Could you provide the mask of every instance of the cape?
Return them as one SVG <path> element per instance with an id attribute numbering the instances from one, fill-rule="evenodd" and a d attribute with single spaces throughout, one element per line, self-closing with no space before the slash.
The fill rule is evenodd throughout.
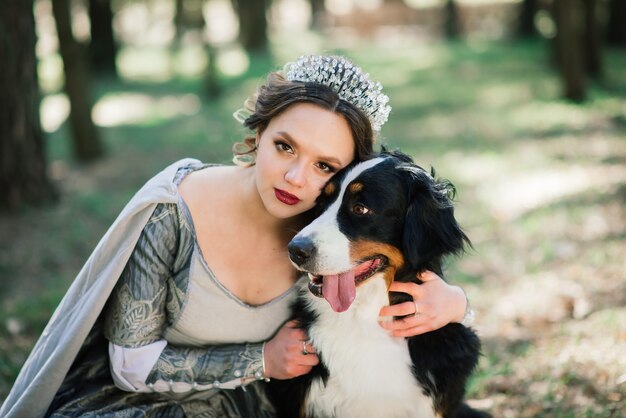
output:
<path id="1" fill-rule="evenodd" d="M 179 196 L 177 187 L 173 182 L 178 169 L 183 166 L 201 164 L 197 159 L 183 159 L 169 166 L 146 183 L 128 203 L 97 245 L 58 306 L 23 366 L 7 398 L 0 409 L 0 417 L 42 417 L 46 412 L 85 340 L 103 309 L 133 250 L 143 229 L 158 203 L 177 203 Z"/>

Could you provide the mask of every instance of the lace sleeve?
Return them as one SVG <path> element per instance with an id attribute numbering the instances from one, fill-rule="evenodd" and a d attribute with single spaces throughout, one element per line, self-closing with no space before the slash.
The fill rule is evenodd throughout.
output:
<path id="1" fill-rule="evenodd" d="M 145 227 L 127 264 L 108 302 L 104 325 L 104 333 L 109 342 L 109 355 L 113 379 L 121 389 L 129 391 L 172 391 L 179 392 L 217 388 L 231 388 L 263 378 L 263 343 L 237 344 L 199 348 L 175 346 L 167 343 L 163 336 L 164 329 L 173 318 L 168 318 L 167 300 L 182 299 L 184 295 L 168 295 L 168 292 L 180 292 L 179 287 L 167 285 L 172 276 L 172 269 L 175 262 L 180 229 L 176 204 L 158 205 Z"/>
<path id="2" fill-rule="evenodd" d="M 178 220 L 175 205 L 159 204 L 144 228 L 127 264 L 108 302 L 104 326 L 105 337 L 116 345 L 133 348 L 144 346 L 160 340 L 166 324 L 167 281 L 171 276 L 171 267 L 174 261 L 177 243 Z"/>

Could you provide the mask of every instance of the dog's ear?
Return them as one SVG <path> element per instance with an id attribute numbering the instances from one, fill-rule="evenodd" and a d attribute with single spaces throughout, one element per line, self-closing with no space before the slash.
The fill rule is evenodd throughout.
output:
<path id="1" fill-rule="evenodd" d="M 402 169 L 407 180 L 408 204 L 403 234 L 403 248 L 406 260 L 414 270 L 434 269 L 439 270 L 442 257 L 447 255 L 462 253 L 466 244 L 471 245 L 470 241 L 459 225 L 454 215 L 454 208 L 452 202 L 455 192 L 454 186 L 448 181 L 435 179 L 434 169 L 430 174 L 413 164 Z"/>
<path id="2" fill-rule="evenodd" d="M 387 156 L 392 157 L 401 163 L 414 164 L 413 158 L 397 149 L 389 150 L 385 145 L 381 145 L 381 149 L 380 156 Z"/>

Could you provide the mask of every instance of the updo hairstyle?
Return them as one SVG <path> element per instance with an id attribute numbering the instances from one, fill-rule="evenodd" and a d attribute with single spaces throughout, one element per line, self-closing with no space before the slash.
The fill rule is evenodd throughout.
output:
<path id="1" fill-rule="evenodd" d="M 247 99 L 243 107 L 233 115 L 246 127 L 260 134 L 266 129 L 272 119 L 296 103 L 311 103 L 341 115 L 345 118 L 350 127 L 355 147 L 354 160 L 359 161 L 367 160 L 373 152 L 374 136 L 370 121 L 367 116 L 354 105 L 339 98 L 338 94 L 329 87 L 322 84 L 312 82 L 288 81 L 281 72 L 276 71 L 269 74 L 265 85 L 260 86 L 255 94 Z M 254 165 L 256 156 L 256 136 L 248 136 L 241 142 L 235 143 L 233 147 L 233 163 L 242 166 L 249 166 Z"/>

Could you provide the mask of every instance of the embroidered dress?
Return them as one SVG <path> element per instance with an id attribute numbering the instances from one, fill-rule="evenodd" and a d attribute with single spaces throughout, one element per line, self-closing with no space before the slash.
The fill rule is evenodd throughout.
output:
<path id="1" fill-rule="evenodd" d="M 92 416 L 105 417 L 273 417 L 275 411 L 266 396 L 262 374 L 262 346 L 289 317 L 289 305 L 296 295 L 296 285 L 274 300 L 259 306 L 247 305 L 226 289 L 212 273 L 199 248 L 190 214 L 179 194 L 174 202 L 158 203 L 144 227 L 112 292 L 45 414 L 54 417 Z M 189 172 L 207 167 L 194 161 L 177 169 L 173 184 L 178 185 Z"/>

